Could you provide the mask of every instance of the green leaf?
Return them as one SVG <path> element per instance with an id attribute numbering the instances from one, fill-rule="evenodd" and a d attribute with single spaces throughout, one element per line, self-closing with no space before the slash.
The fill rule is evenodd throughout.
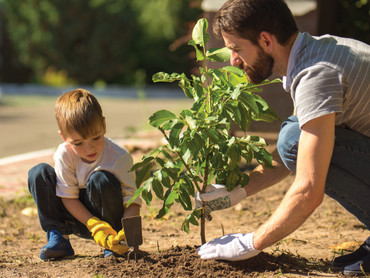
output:
<path id="1" fill-rule="evenodd" d="M 239 125 L 240 129 L 245 132 L 247 131 L 250 125 L 250 115 L 249 111 L 247 111 L 246 107 L 241 103 L 239 101 L 238 106 L 241 115 L 241 119 Z"/>
<path id="2" fill-rule="evenodd" d="M 192 205 L 190 197 L 187 191 L 180 188 L 180 190 L 178 192 L 179 201 L 182 206 L 184 209 L 185 210 L 192 210 Z"/>
<path id="3" fill-rule="evenodd" d="M 178 193 L 176 191 L 172 191 L 168 196 L 165 201 L 165 205 L 168 206 L 168 205 L 172 205 L 174 202 L 178 197 Z"/>
<path id="4" fill-rule="evenodd" d="M 176 118 L 176 115 L 171 112 L 167 110 L 160 110 L 156 112 L 151 116 L 150 115 L 149 121 L 150 125 L 151 125 L 154 127 L 158 127 L 162 124 L 168 121 L 172 120 Z"/>
<path id="5" fill-rule="evenodd" d="M 224 139 L 220 133 L 219 131 L 210 128 L 207 128 L 203 129 L 203 131 L 209 138 L 213 143 L 217 144 Z"/>
<path id="6" fill-rule="evenodd" d="M 178 147 L 180 143 L 179 137 L 182 130 L 184 126 L 184 123 L 180 122 L 180 123 L 175 124 L 172 128 L 169 134 L 169 143 L 171 146 L 172 147 Z"/>
<path id="7" fill-rule="evenodd" d="M 194 40 L 190 40 L 188 43 L 188 45 L 190 45 L 194 47 L 196 52 L 196 57 L 197 61 L 201 61 L 205 59 L 202 51 L 198 49 L 196 42 Z"/>
<path id="8" fill-rule="evenodd" d="M 139 170 L 136 174 L 136 184 L 138 188 L 145 180 L 146 180 L 150 177 L 150 173 L 151 171 L 152 165 L 146 165 L 146 166 Z"/>
<path id="9" fill-rule="evenodd" d="M 241 94 L 240 87 L 241 86 L 237 86 L 232 92 L 231 94 L 231 98 L 234 99 L 238 99 L 239 95 Z"/>
<path id="10" fill-rule="evenodd" d="M 207 51 L 206 56 L 207 59 L 214 62 L 224 62 L 229 60 L 231 55 L 231 50 L 225 47 L 223 48 L 212 48 Z"/>
<path id="11" fill-rule="evenodd" d="M 190 98 L 194 98 L 193 93 L 193 91 L 189 80 L 184 73 L 180 76 L 183 77 L 180 79 L 178 84 L 182 90 L 183 90 L 186 97 Z"/>
<path id="12" fill-rule="evenodd" d="M 229 162 L 228 167 L 231 169 L 233 169 L 239 165 L 240 161 L 240 150 L 236 144 L 229 146 L 229 148 L 227 154 L 229 158 Z"/>
<path id="13" fill-rule="evenodd" d="M 239 174 L 234 171 L 233 171 L 229 173 L 227 177 L 225 186 L 226 186 L 229 191 L 233 189 L 235 186 L 239 185 Z"/>
<path id="14" fill-rule="evenodd" d="M 154 74 L 152 78 L 153 82 L 172 82 L 180 80 L 183 78 L 181 74 L 175 73 L 170 74 L 163 72 L 159 72 L 155 74 Z"/>
<path id="15" fill-rule="evenodd" d="M 198 226 L 199 225 L 197 220 L 196 217 L 197 216 L 198 218 L 198 214 L 197 211 L 193 211 L 193 213 L 186 216 L 186 217 L 182 225 L 181 229 L 187 233 L 189 233 L 189 225 L 190 223 L 196 226 Z"/>
<path id="16" fill-rule="evenodd" d="M 132 166 L 131 171 L 133 171 L 146 165 L 149 163 L 151 163 L 151 161 L 155 158 L 150 156 L 148 157 L 147 157 L 142 161 L 133 165 L 133 168 Z"/>
<path id="17" fill-rule="evenodd" d="M 137 189 L 134 194 L 132 198 L 127 202 L 126 207 L 127 207 L 137 198 L 138 198 L 144 189 L 145 188 L 141 187 Z"/>
<path id="18" fill-rule="evenodd" d="M 187 191 L 190 196 L 194 196 L 195 194 L 194 186 L 192 182 L 191 183 L 191 178 L 189 177 L 184 177 L 182 180 L 182 187 Z"/>
<path id="19" fill-rule="evenodd" d="M 256 103 L 259 108 L 259 112 L 253 119 L 257 121 L 262 121 L 271 122 L 275 120 L 280 120 L 279 118 L 274 111 L 270 108 L 265 100 L 261 97 L 256 95 Z"/>
<path id="20" fill-rule="evenodd" d="M 152 184 L 152 188 L 154 192 L 159 199 L 164 200 L 163 191 L 163 187 L 161 183 L 158 179 L 154 178 L 153 179 Z"/>
<path id="21" fill-rule="evenodd" d="M 243 70 L 237 67 L 231 66 L 228 66 L 221 68 L 226 71 L 234 74 L 240 77 L 243 77 L 245 74 Z"/>
<path id="22" fill-rule="evenodd" d="M 156 217 L 157 219 L 161 218 L 168 213 L 169 213 L 170 209 L 173 204 L 175 199 L 177 198 L 177 194 L 173 191 L 172 192 L 170 187 L 166 192 L 165 195 L 163 205 L 158 214 Z"/>
<path id="23" fill-rule="evenodd" d="M 189 226 L 189 222 L 186 218 L 182 224 L 181 229 L 182 230 L 188 234 L 189 234 L 190 231 Z"/>
<path id="24" fill-rule="evenodd" d="M 145 200 L 147 205 L 150 206 L 151 200 L 152 202 L 151 186 L 153 178 L 149 178 L 149 179 L 145 181 L 143 186 L 141 187 L 145 190 L 142 191 L 142 196 L 144 200 Z"/>
<path id="25" fill-rule="evenodd" d="M 185 120 L 190 129 L 192 130 L 196 129 L 197 125 L 197 121 L 191 116 L 187 115 L 185 116 Z"/>
<path id="26" fill-rule="evenodd" d="M 243 173 L 242 176 L 242 178 L 240 182 L 241 187 L 243 187 L 249 183 L 249 175 L 248 175 L 245 173 Z"/>
<path id="27" fill-rule="evenodd" d="M 241 92 L 238 98 L 238 100 L 239 100 L 246 106 L 248 110 L 251 109 L 252 109 L 253 112 L 257 114 L 259 113 L 259 108 L 256 102 L 255 95 L 252 94 L 248 92 Z"/>
<path id="28" fill-rule="evenodd" d="M 195 42 L 197 44 L 201 46 L 201 47 L 205 47 L 205 46 L 209 40 L 210 37 L 206 32 L 208 28 L 208 21 L 204 18 L 200 18 L 202 19 L 199 19 L 193 29 L 192 34 L 192 38 Z"/>
<path id="29" fill-rule="evenodd" d="M 182 157 L 186 164 L 187 162 L 188 164 L 188 161 L 192 154 L 191 155 L 191 150 L 188 148 L 185 152 L 183 156 Z"/>
<path id="30" fill-rule="evenodd" d="M 256 145 L 262 147 L 266 146 L 267 144 L 264 138 L 257 136 L 253 136 L 250 135 L 239 138 L 241 139 L 238 140 L 243 143 Z"/>
<path id="31" fill-rule="evenodd" d="M 254 152 L 254 156 L 257 161 L 261 164 L 265 165 L 270 168 L 273 168 L 272 161 L 272 155 L 269 153 L 263 148 L 260 148 L 258 152 Z"/>

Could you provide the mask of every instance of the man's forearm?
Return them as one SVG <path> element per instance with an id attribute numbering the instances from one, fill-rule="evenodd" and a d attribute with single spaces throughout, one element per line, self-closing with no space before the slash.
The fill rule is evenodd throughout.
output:
<path id="1" fill-rule="evenodd" d="M 334 145 L 335 123 L 335 114 L 329 114 L 310 121 L 303 126 L 300 137 L 297 161 L 297 168 L 295 180 L 284 197 L 281 203 L 270 219 L 257 230 L 254 235 L 254 242 L 255 248 L 261 250 L 275 243 L 291 233 L 301 226 L 316 208 L 322 203 L 324 195 L 326 178 Z"/>
<path id="2" fill-rule="evenodd" d="M 247 186 L 244 187 L 244 188 L 248 197 L 279 182 L 286 177 L 291 173 L 285 166 L 280 157 L 276 149 L 272 154 L 273 158 L 273 164 L 274 168 L 269 168 L 265 166 L 261 165 L 257 166 L 249 175 L 250 180 Z"/>
<path id="3" fill-rule="evenodd" d="M 256 249 L 261 250 L 274 244 L 290 234 L 303 224 L 316 208 L 320 202 L 315 200 L 320 196 L 313 196 L 306 190 L 295 181 L 284 197 L 279 206 L 272 216 L 262 225 L 257 229 L 254 235 L 254 244 Z"/>

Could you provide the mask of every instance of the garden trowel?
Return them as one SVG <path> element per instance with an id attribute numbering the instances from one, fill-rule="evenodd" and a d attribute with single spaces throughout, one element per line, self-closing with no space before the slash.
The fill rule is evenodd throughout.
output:
<path id="1" fill-rule="evenodd" d="M 136 256 L 139 251 L 139 245 L 143 244 L 142 233 L 142 229 L 141 216 L 131 216 L 133 217 L 122 218 L 122 224 L 125 234 L 128 247 L 129 246 L 133 248 L 133 249 L 134 250 L 129 252 L 128 257 L 128 261 L 130 257 L 130 253 L 134 252 L 135 257 L 135 261 L 138 261 L 137 260 Z"/>

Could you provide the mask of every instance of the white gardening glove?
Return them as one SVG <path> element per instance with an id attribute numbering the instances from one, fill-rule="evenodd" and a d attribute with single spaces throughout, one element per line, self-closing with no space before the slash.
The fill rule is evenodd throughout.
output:
<path id="1" fill-rule="evenodd" d="M 211 184 L 206 187 L 206 192 L 202 194 L 198 192 L 196 194 L 196 199 L 195 197 L 196 204 L 196 208 L 200 208 L 204 203 L 205 207 L 205 215 L 208 221 L 212 219 L 210 215 L 212 211 L 225 209 L 235 205 L 239 203 L 239 202 L 247 197 L 245 190 L 239 186 L 235 187 L 232 191 L 228 191 L 224 185 L 216 184 Z"/>
<path id="2" fill-rule="evenodd" d="M 236 233 L 234 234 L 229 234 L 213 240 L 205 244 L 198 248 L 198 255 L 200 255 L 201 259 L 210 259 L 221 260 L 236 261 L 248 259 L 257 255 L 262 251 L 255 250 L 253 242 L 253 233 L 244 234 L 240 233 Z"/>

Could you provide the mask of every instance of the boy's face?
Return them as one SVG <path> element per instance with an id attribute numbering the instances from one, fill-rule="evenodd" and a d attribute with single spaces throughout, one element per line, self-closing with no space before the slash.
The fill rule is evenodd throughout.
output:
<path id="1" fill-rule="evenodd" d="M 81 158 L 84 162 L 88 163 L 92 163 L 99 157 L 103 150 L 104 146 L 104 137 L 106 130 L 103 126 L 102 129 L 92 136 L 84 139 L 75 131 L 71 131 L 65 136 L 59 132 L 63 139 L 71 148 L 75 154 Z"/>

